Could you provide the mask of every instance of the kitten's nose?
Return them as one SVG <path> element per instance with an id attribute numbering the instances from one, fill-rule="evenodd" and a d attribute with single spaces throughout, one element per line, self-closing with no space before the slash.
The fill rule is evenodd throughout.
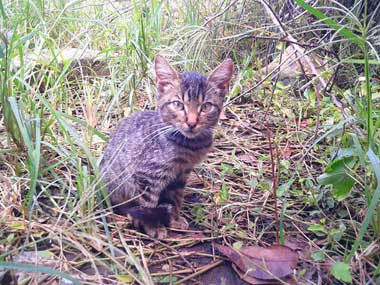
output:
<path id="1" fill-rule="evenodd" d="M 197 121 L 187 121 L 186 123 L 190 129 L 192 129 L 197 125 Z"/>
<path id="2" fill-rule="evenodd" d="M 198 122 L 198 118 L 197 113 L 190 110 L 189 111 L 187 115 L 186 122 L 186 123 L 190 129 L 192 129 L 196 126 Z"/>

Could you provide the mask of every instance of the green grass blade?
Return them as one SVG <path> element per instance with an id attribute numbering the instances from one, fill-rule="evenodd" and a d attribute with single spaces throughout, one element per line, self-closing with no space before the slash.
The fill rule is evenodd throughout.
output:
<path id="1" fill-rule="evenodd" d="M 10 106 L 15 117 L 17 122 L 18 128 L 22 136 L 23 141 L 27 148 L 28 158 L 28 166 L 30 174 L 30 189 L 24 204 L 28 210 L 31 210 L 31 205 L 36 189 L 39 172 L 40 158 L 41 135 L 40 128 L 40 122 L 39 118 L 34 119 L 35 124 L 34 126 L 35 130 L 34 141 L 33 136 L 30 132 L 31 128 L 32 130 L 31 123 L 28 125 L 25 124 L 25 119 L 22 115 L 22 109 L 18 105 L 14 97 L 9 97 Z"/>
<path id="2" fill-rule="evenodd" d="M 0 13 L 3 19 L 7 19 L 7 16 L 4 9 L 3 1 L 1 0 L 0 1 Z"/>
<path id="3" fill-rule="evenodd" d="M 81 119 L 74 116 L 57 111 L 57 114 L 64 117 L 65 118 L 73 121 L 84 127 L 85 127 L 90 130 L 96 135 L 100 138 L 105 142 L 109 141 L 108 140 L 108 138 L 98 130 L 95 128 L 89 125 L 88 123 Z"/>
<path id="4" fill-rule="evenodd" d="M 358 36 L 346 28 L 336 22 L 327 16 L 322 12 L 315 8 L 310 5 L 303 0 L 295 0 L 296 3 L 303 8 L 309 12 L 317 18 L 334 29 L 336 30 L 343 36 L 350 41 L 355 43 L 360 46 L 365 46 L 366 42 Z"/>
<path id="5" fill-rule="evenodd" d="M 363 65 L 365 64 L 365 60 L 363 59 L 356 59 L 344 58 L 346 59 L 342 59 L 342 63 L 359 64 Z M 368 64 L 373 65 L 380 65 L 380 61 L 379 61 L 375 59 L 369 59 L 368 62 Z"/>
<path id="6" fill-rule="evenodd" d="M 378 206 L 380 197 L 380 164 L 378 159 L 376 155 L 371 148 L 366 152 L 369 159 L 373 168 L 376 178 L 377 182 L 377 186 L 373 194 L 369 205 L 367 214 L 363 222 L 359 232 L 359 236 L 356 240 L 349 254 L 346 258 L 346 261 L 349 262 L 352 258 L 357 250 L 360 244 L 363 239 L 364 235 L 367 231 L 369 224 L 373 217 L 375 213 L 376 207 Z"/>
<path id="7" fill-rule="evenodd" d="M 15 270 L 25 271 L 37 273 L 42 273 L 51 275 L 55 275 L 68 280 L 72 282 L 73 284 L 78 285 L 82 284 L 80 281 L 63 272 L 58 271 L 46 266 L 35 265 L 31 264 L 18 263 L 4 262 L 0 262 L 0 269 Z"/>
<path id="8" fill-rule="evenodd" d="M 25 120 L 22 117 L 21 109 L 18 106 L 14 97 L 9 97 L 8 100 L 9 103 L 14 116 L 15 116 L 17 123 L 19 129 L 23 140 L 28 150 L 34 149 L 33 148 L 33 143 L 32 143 L 30 134 L 29 134 L 25 124 Z"/>

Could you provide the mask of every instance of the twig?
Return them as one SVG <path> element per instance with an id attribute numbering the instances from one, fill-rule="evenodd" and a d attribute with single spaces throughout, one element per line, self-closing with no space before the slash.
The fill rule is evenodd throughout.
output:
<path id="1" fill-rule="evenodd" d="M 332 102 L 333 102 L 335 106 L 337 106 L 340 110 L 344 118 L 348 119 L 349 117 L 345 111 L 343 103 L 342 104 L 332 92 L 331 94 Z M 360 137 L 365 138 L 366 136 L 361 129 L 359 129 L 356 125 L 352 123 L 351 126 L 357 133 Z"/>
<path id="2" fill-rule="evenodd" d="M 276 243 L 279 244 L 279 223 L 278 204 L 277 193 L 278 177 L 277 179 L 275 168 L 277 160 L 275 162 L 274 158 L 271 137 L 271 130 L 267 121 L 267 116 L 269 112 L 270 106 L 272 105 L 272 101 L 274 96 L 274 91 L 276 88 L 278 82 L 279 76 L 277 76 L 273 86 L 269 102 L 268 107 L 264 115 L 264 121 L 266 129 L 270 155 L 271 163 L 272 186 L 271 190 L 273 194 L 274 204 L 275 210 L 274 208 L 275 214 L 275 223 L 276 231 L 275 229 L 276 239 Z M 282 62 L 282 58 L 284 50 L 282 50 L 279 57 L 279 63 L 281 66 Z M 268 67 L 268 64 L 265 65 Z"/>
<path id="3" fill-rule="evenodd" d="M 153 239 L 154 241 L 162 246 L 167 248 L 168 249 L 172 250 L 174 252 L 188 265 L 189 269 L 191 269 L 194 273 L 195 271 L 195 269 L 189 261 L 177 250 L 173 247 L 172 247 L 157 239 Z"/>
<path id="4" fill-rule="evenodd" d="M 202 25 L 203 27 L 207 26 L 210 22 L 224 14 L 227 10 L 237 2 L 238 2 L 238 0 L 234 0 L 236 1 L 231 2 L 225 9 L 211 17 Z"/>
<path id="5" fill-rule="evenodd" d="M 291 40 L 289 41 L 297 42 L 297 40 L 291 35 L 287 32 L 281 22 L 278 18 L 277 16 L 271 8 L 269 4 L 264 0 L 260 0 L 260 1 L 263 5 L 266 11 L 270 17 L 274 24 L 276 24 L 287 39 Z M 302 54 L 304 54 L 304 58 L 306 62 L 309 66 L 312 72 L 318 77 L 324 89 L 327 86 L 325 80 L 321 77 L 319 73 L 316 69 L 309 56 L 305 54 L 303 50 L 301 49 L 299 45 L 293 45 L 296 50 Z"/>
<path id="6" fill-rule="evenodd" d="M 319 45 L 302 42 L 296 40 L 292 40 L 285 36 L 280 37 L 278 36 L 273 36 L 253 35 L 250 34 L 248 35 L 243 36 L 237 40 L 241 40 L 253 38 L 255 39 L 268 40 L 283 42 L 293 45 L 297 45 L 303 48 L 316 49 L 320 50 L 326 53 L 336 56 L 337 52 L 329 50 Z"/>
<path id="7" fill-rule="evenodd" d="M 271 131 L 268 125 L 267 132 L 267 138 L 269 143 L 269 147 L 271 163 L 272 183 L 272 190 L 274 201 L 274 206 L 275 218 L 276 224 L 275 222 L 276 228 L 276 232 L 275 230 L 276 236 L 276 243 L 279 244 L 279 220 L 277 196 L 277 178 L 275 168 L 275 164 L 272 146 L 271 139 Z"/>
<path id="8" fill-rule="evenodd" d="M 224 262 L 224 260 L 220 260 L 213 263 L 211 264 L 203 267 L 198 271 L 182 279 L 175 283 L 173 284 L 177 285 L 182 283 L 195 277 L 200 275 L 205 272 L 209 271 L 211 269 L 216 267 Z"/>

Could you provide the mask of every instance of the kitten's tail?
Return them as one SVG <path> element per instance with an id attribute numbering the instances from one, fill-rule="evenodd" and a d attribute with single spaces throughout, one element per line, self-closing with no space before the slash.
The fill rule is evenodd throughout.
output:
<path id="1" fill-rule="evenodd" d="M 139 220 L 144 224 L 157 227 L 158 226 L 169 226 L 172 209 L 172 205 L 166 204 L 165 205 L 161 205 L 155 208 L 150 208 L 139 206 L 134 207 L 127 209 L 125 214 L 133 219 Z"/>

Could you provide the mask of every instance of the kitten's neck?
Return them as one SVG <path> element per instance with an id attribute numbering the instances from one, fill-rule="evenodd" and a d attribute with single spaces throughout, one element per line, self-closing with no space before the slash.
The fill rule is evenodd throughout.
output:
<path id="1" fill-rule="evenodd" d="M 212 131 L 210 130 L 206 130 L 197 136 L 193 138 L 188 138 L 179 131 L 177 129 L 166 134 L 166 138 L 170 141 L 181 147 L 183 147 L 192 150 L 192 151 L 196 151 L 208 148 L 212 145 Z"/>

